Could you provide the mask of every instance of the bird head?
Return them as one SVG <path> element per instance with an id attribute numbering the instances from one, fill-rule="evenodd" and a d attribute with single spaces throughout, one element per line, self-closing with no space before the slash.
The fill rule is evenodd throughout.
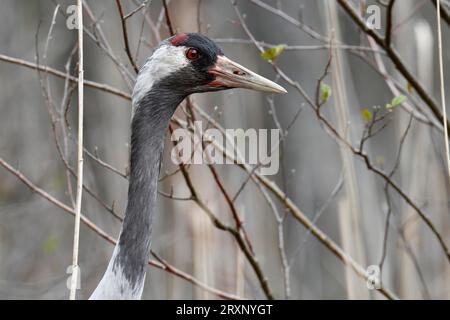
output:
<path id="1" fill-rule="evenodd" d="M 215 91 L 236 88 L 243 88 L 272 93 L 287 93 L 285 89 L 279 85 L 261 76 L 226 57 L 218 46 L 210 39 L 198 33 L 180 33 L 165 40 L 159 45 L 141 69 L 139 73 L 135 88 L 134 96 L 138 99 L 154 85 L 168 88 L 173 92 L 179 92 L 185 95 L 201 92 Z"/>

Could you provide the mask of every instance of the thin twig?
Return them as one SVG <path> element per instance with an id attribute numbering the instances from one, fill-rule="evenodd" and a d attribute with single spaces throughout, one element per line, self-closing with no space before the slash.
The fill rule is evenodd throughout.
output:
<path id="1" fill-rule="evenodd" d="M 288 45 L 284 46 L 284 51 L 307 51 L 326 50 L 330 49 L 330 44 L 325 43 L 321 45 Z M 367 52 L 376 52 L 385 55 L 384 50 L 380 49 L 373 49 L 369 47 L 355 45 L 337 44 L 333 46 L 333 49 L 344 50 Z M 231 44 L 240 44 L 253 45 L 253 42 L 251 40 L 236 38 L 214 38 L 213 40 L 218 43 Z M 258 41 L 258 44 L 265 48 L 271 48 L 276 46 L 278 44 L 269 43 L 262 41 Z"/>
<path id="2" fill-rule="evenodd" d="M 207 285 L 190 275 L 165 262 L 164 264 L 153 260 L 149 260 L 148 264 L 165 271 L 189 282 L 192 284 L 218 296 L 224 299 L 235 300 L 240 300 L 244 298 L 231 294 L 227 293 Z M 75 212 L 74 208 L 68 206 L 52 196 L 29 180 L 26 176 L 6 162 L 4 159 L 0 158 L 0 165 L 16 177 L 32 191 L 53 205 L 74 216 Z M 114 245 L 116 244 L 116 240 L 90 220 L 85 215 L 81 214 L 81 221 L 90 229 L 102 238 Z"/>
<path id="3" fill-rule="evenodd" d="M 449 263 L 450 261 L 450 250 L 445 241 L 444 237 L 438 230 L 436 226 L 426 213 L 422 210 L 394 180 L 390 179 L 384 171 L 373 165 L 368 155 L 361 150 L 356 149 L 346 138 L 342 136 L 332 124 L 321 114 L 320 109 L 310 97 L 299 83 L 293 80 L 284 73 L 279 67 L 272 63 L 271 64 L 276 72 L 289 84 L 295 88 L 301 96 L 305 99 L 308 104 L 315 112 L 319 120 L 325 125 L 326 131 L 329 135 L 345 145 L 353 152 L 353 154 L 361 158 L 366 165 L 367 169 L 373 172 L 384 180 L 388 182 L 391 186 L 405 201 L 409 205 L 413 208 L 435 236 L 439 243 Z M 237 15 L 245 32 L 254 43 L 260 52 L 265 51 L 262 47 L 258 45 L 256 39 L 250 31 L 234 1 L 231 1 Z M 384 41 L 381 41 L 381 45 L 383 46 Z M 357 19 L 359 19 L 358 15 L 356 14 Z M 350 10 L 354 11 L 351 7 Z M 348 4 L 344 1 L 347 6 Z"/>
<path id="4" fill-rule="evenodd" d="M 430 0 L 433 4 L 433 5 L 437 7 L 437 3 L 440 3 L 439 7 L 440 7 L 440 17 L 444 19 L 449 26 L 450 26 L 450 14 L 443 5 L 440 1 L 441 0 Z"/>
<path id="5" fill-rule="evenodd" d="M 448 174 L 450 178 L 450 160 L 449 139 L 448 124 L 447 119 L 446 104 L 444 78 L 444 69 L 443 54 L 442 41 L 441 18 L 441 13 L 440 15 L 441 9 L 440 0 L 437 0 L 436 11 L 437 9 L 437 18 L 438 40 L 438 45 L 439 65 L 440 85 L 441 97 L 441 101 L 443 113 L 444 135 L 445 147 L 447 164 Z"/>
<path id="6" fill-rule="evenodd" d="M 216 295 L 221 298 L 229 300 L 241 300 L 244 298 L 231 294 L 229 294 L 211 287 L 201 282 L 192 276 L 181 271 L 176 269 L 166 261 L 159 256 L 153 251 L 151 251 L 152 254 L 159 263 L 161 263 L 162 267 L 158 266 L 160 268 L 170 273 L 174 273 L 179 277 L 184 279 L 193 284 L 207 291 Z M 151 261 L 148 263 L 157 266 L 155 262 Z"/>
<path id="7" fill-rule="evenodd" d="M 77 168 L 76 204 L 75 209 L 74 243 L 73 245 L 72 273 L 70 291 L 70 300 L 75 300 L 79 273 L 78 259 L 79 247 L 80 226 L 83 184 L 83 133 L 84 127 L 83 123 L 84 99 L 84 77 L 83 46 L 83 0 L 77 0 L 78 35 L 78 145 Z"/>
<path id="8" fill-rule="evenodd" d="M 390 205 L 390 199 L 388 189 L 390 185 L 386 182 L 384 187 L 386 198 L 388 205 L 388 212 L 386 216 L 385 227 L 383 239 L 382 253 L 379 264 L 381 271 L 386 257 L 387 251 L 387 246 L 388 234 L 390 218 L 392 213 L 392 209 Z M 410 117 L 409 121 L 405 130 L 401 137 L 397 153 L 396 160 L 392 169 L 389 174 L 389 176 L 391 179 L 398 168 L 400 164 L 401 155 L 405 141 L 412 124 L 413 117 Z"/>
<path id="9" fill-rule="evenodd" d="M 131 53 L 130 47 L 129 44 L 128 35 L 125 17 L 124 18 L 124 13 L 120 0 L 116 0 L 116 4 L 118 8 L 119 13 L 121 20 L 123 36 L 126 53 L 133 68 L 136 73 L 140 72 L 139 71 L 139 67 L 137 66 L 135 61 Z"/>
<path id="10" fill-rule="evenodd" d="M 175 33 L 170 16 L 168 8 L 168 5 L 166 0 L 162 0 L 162 4 L 163 4 L 166 21 L 166 23 L 170 33 L 170 35 L 174 35 Z"/>
<path id="11" fill-rule="evenodd" d="M 437 119 L 442 122 L 444 121 L 441 111 L 437 103 L 420 82 L 412 73 L 405 64 L 395 49 L 391 46 L 387 46 L 385 40 L 375 31 L 368 27 L 363 20 L 348 1 L 344 0 L 337 0 L 340 5 L 344 10 L 362 31 L 373 38 L 379 46 L 385 49 L 386 53 L 396 68 L 414 89 Z"/>
<path id="12" fill-rule="evenodd" d="M 385 42 L 387 47 L 390 47 L 391 45 L 392 30 L 393 20 L 392 22 L 393 16 L 393 10 L 395 2 L 395 0 L 390 0 L 390 1 L 387 8 L 387 18 L 386 16 L 387 22 L 385 38 Z"/>
<path id="13" fill-rule="evenodd" d="M 126 20 L 142 9 L 147 5 L 148 0 L 144 0 L 142 4 L 136 8 L 126 15 L 124 16 L 124 20 Z"/>
<path id="14" fill-rule="evenodd" d="M 246 257 L 253 269 L 264 293 L 268 299 L 273 299 L 274 297 L 266 276 L 264 273 L 258 260 L 252 253 L 246 243 L 245 239 L 238 230 L 223 223 L 209 208 L 200 197 L 193 184 L 188 171 L 183 163 L 180 163 L 179 167 L 186 183 L 191 193 L 192 200 L 206 213 L 215 227 L 221 230 L 229 232 L 234 238 Z M 173 130 L 172 126 L 169 124 L 169 130 L 172 135 Z M 172 144 L 176 145 L 175 140 Z"/>
<path id="15" fill-rule="evenodd" d="M 10 63 L 47 73 L 62 79 L 70 79 L 68 80 L 75 83 L 79 82 L 77 78 L 65 72 L 60 71 L 50 67 L 46 66 L 39 65 L 35 63 L 1 54 L 0 55 L 0 61 L 4 61 Z M 96 81 L 85 80 L 84 83 L 85 86 L 97 89 L 118 96 L 127 100 L 131 100 L 131 96 L 127 93 L 106 84 L 95 82 Z"/>
<path id="16" fill-rule="evenodd" d="M 319 228 L 315 225 L 301 209 L 297 207 L 291 199 L 281 190 L 277 184 L 257 172 L 252 172 L 252 167 L 244 163 L 239 163 L 229 151 L 224 149 L 222 145 L 217 143 L 213 138 L 211 143 L 226 157 L 235 163 L 242 169 L 251 174 L 253 179 L 260 185 L 266 188 L 285 206 L 286 210 L 308 230 L 310 230 L 313 236 L 317 238 L 327 249 L 344 263 L 353 269 L 358 276 L 365 280 L 366 278 L 366 273 L 364 268 L 360 265 L 350 256 L 346 253 L 330 238 Z M 396 295 L 384 286 L 381 287 L 378 291 L 389 299 L 397 299 Z M 195 109 L 210 121 L 214 122 L 205 112 L 200 109 Z M 215 126 L 228 138 L 225 129 L 215 122 Z"/>
<path id="17" fill-rule="evenodd" d="M 236 228 L 238 232 L 242 230 L 244 236 L 248 246 L 252 254 L 255 255 L 251 241 L 247 231 L 246 230 L 234 203 L 234 200 L 232 200 L 217 172 L 217 171 L 212 164 L 208 164 L 208 168 L 213 176 L 214 180 L 219 188 L 220 192 L 222 193 L 235 221 Z M 196 119 L 194 112 L 192 108 L 191 99 L 188 97 L 186 100 L 187 110 L 189 111 L 189 115 L 192 119 L 194 123 Z M 204 137 L 200 136 L 201 145 L 205 148 L 205 144 Z"/>
<path id="18" fill-rule="evenodd" d="M 127 86 L 131 90 L 135 76 L 121 61 L 114 53 L 112 48 L 101 26 L 101 19 L 96 17 L 90 8 L 89 4 L 86 2 L 84 5 L 85 12 L 92 22 L 92 27 L 93 29 L 91 33 L 84 25 L 83 27 L 86 34 L 113 62 L 116 66 Z"/>

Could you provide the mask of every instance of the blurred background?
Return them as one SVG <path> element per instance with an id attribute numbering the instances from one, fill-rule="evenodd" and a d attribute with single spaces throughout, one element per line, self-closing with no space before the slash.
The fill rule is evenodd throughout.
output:
<path id="1" fill-rule="evenodd" d="M 291 214 L 291 203 L 365 271 L 370 266 L 380 267 L 382 286 L 401 299 L 450 299 L 450 259 L 444 248 L 450 245 L 449 187 L 442 123 L 417 91 L 417 82 L 441 110 L 436 13 L 433 0 L 397 0 L 391 12 L 388 1 L 348 1 L 363 22 L 371 17 L 370 4 L 379 9 L 381 30 L 373 30 L 383 38 L 391 14 L 391 44 L 413 79 L 407 79 L 392 59 L 392 55 L 366 35 L 336 0 L 242 0 L 238 1 L 200 0 L 167 0 L 171 21 L 175 31 L 199 31 L 216 40 L 228 57 L 286 87 L 289 94 L 273 96 L 242 90 L 192 96 L 192 102 L 224 128 L 281 128 L 285 134 L 280 147 L 280 172 L 267 178 L 275 183 L 282 196 L 276 195 L 263 185 L 247 179 L 248 173 L 235 165 L 214 165 L 229 195 L 239 193 L 233 203 L 243 222 L 255 256 L 275 298 L 306 299 L 384 299 L 383 293 L 368 289 L 364 275 L 358 274 Z M 77 90 L 64 74 L 76 75 L 77 31 L 67 25 L 75 1 L 53 1 L 1 0 L 0 5 L 0 175 L 0 299 L 68 299 L 67 268 L 71 265 L 74 217 L 23 184 L 23 178 L 68 206 L 73 208 L 76 179 L 70 170 L 76 170 Z M 115 0 L 85 2 L 85 79 L 114 88 L 106 90 L 85 86 L 85 185 L 82 213 L 113 238 L 117 238 L 126 204 L 131 93 L 135 74 L 125 51 L 121 19 Z M 158 208 L 152 242 L 153 252 L 188 277 L 149 265 L 143 299 L 216 299 L 217 291 L 243 298 L 267 298 L 259 280 L 234 237 L 216 228 L 195 201 L 171 199 L 170 194 L 182 198 L 190 195 L 185 180 L 170 159 L 171 141 L 167 139 L 159 187 Z M 156 43 L 170 35 L 161 1 L 122 0 L 130 48 L 138 66 L 142 65 Z M 101 278 L 114 246 L 82 223 L 80 249 L 81 282 L 78 297 L 86 300 Z M 224 222 L 233 226 L 233 214 L 207 165 L 191 165 L 188 170 L 195 187 L 208 207 Z M 447 97 L 449 106 L 450 64 L 449 20 L 441 21 Z M 318 91 L 321 104 L 319 114 L 292 83 L 296 81 L 313 102 Z M 38 72 L 37 65 L 50 66 L 61 74 Z M 23 175 L 21 179 L 5 168 L 5 162 Z M 361 143 L 372 169 L 358 153 Z M 331 53 L 332 60 L 320 86 L 318 81 L 324 74 Z M 329 129 L 334 127 L 353 149 Z M 442 1 L 444 13 L 450 12 L 448 1 Z M 176 116 L 183 119 L 187 117 L 181 107 Z"/>

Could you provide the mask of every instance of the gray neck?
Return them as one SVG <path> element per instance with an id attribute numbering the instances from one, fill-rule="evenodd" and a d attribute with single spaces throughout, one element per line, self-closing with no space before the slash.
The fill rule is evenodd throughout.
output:
<path id="1" fill-rule="evenodd" d="M 154 88 L 133 106 L 134 112 L 131 131 L 131 148 L 130 171 L 127 208 L 120 236 L 105 274 L 90 299 L 140 299 L 142 292 L 150 251 L 151 235 L 153 218 L 156 205 L 157 183 L 159 174 L 160 160 L 163 149 L 165 135 L 169 121 L 179 103 L 183 100 L 184 96 L 158 86 Z"/>

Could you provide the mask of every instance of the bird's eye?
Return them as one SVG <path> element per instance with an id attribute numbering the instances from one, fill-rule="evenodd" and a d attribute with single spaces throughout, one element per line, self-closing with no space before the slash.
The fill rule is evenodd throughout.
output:
<path id="1" fill-rule="evenodd" d="M 193 48 L 189 48 L 186 52 L 186 57 L 190 60 L 197 60 L 200 56 L 200 55 L 197 49 Z"/>

